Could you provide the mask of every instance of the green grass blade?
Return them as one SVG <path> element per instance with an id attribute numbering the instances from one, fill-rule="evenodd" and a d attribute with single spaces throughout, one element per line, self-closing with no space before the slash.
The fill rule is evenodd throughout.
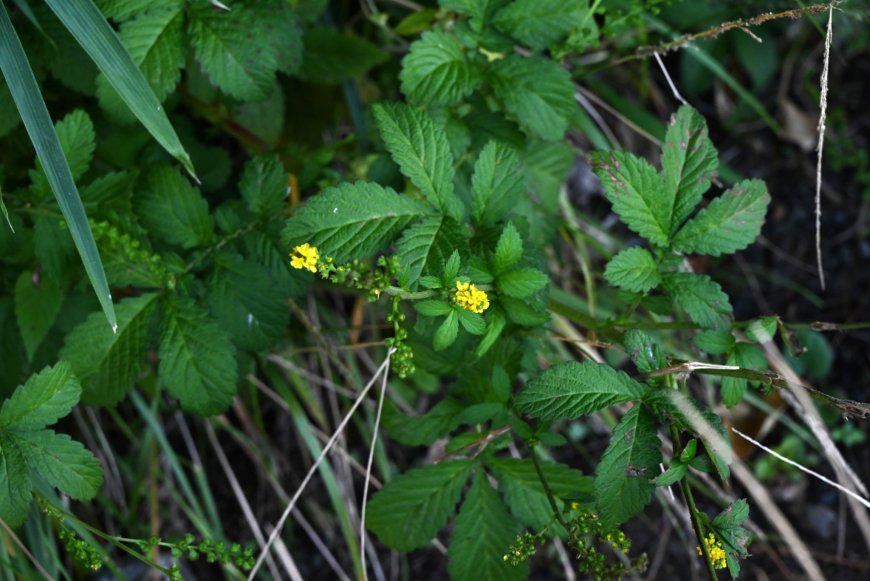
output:
<path id="1" fill-rule="evenodd" d="M 168 153 L 177 159 L 194 178 L 194 169 L 188 154 L 181 144 L 158 99 L 112 28 L 91 0 L 45 0 L 51 9 L 87 53 L 140 122 Z"/>
<path id="2" fill-rule="evenodd" d="M 88 275 L 110 325 L 115 329 L 117 325 L 112 301 L 102 263 L 78 192 L 47 109 L 23 48 L 4 6 L 0 3 L 0 67 L 14 101 L 59 205 L 68 224 L 72 236 Z"/>

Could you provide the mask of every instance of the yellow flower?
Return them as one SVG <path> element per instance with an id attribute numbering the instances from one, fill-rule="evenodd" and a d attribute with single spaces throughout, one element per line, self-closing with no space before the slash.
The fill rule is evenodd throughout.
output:
<path id="1" fill-rule="evenodd" d="M 713 533 L 709 533 L 704 541 L 713 564 L 716 569 L 723 569 L 727 567 L 727 554 L 724 549 L 721 542 L 717 540 Z M 700 546 L 696 546 L 696 550 L 699 555 L 704 555 Z"/>
<path id="2" fill-rule="evenodd" d="M 466 309 L 479 314 L 483 313 L 490 305 L 486 292 L 480 290 L 473 284 L 457 281 L 456 284 L 457 289 L 454 297 L 457 304 Z"/>
<path id="3" fill-rule="evenodd" d="M 298 269 L 306 269 L 313 273 L 317 272 L 316 266 L 320 256 L 317 248 L 306 243 L 295 247 L 292 253 L 290 253 L 291 259 L 291 267 Z"/>

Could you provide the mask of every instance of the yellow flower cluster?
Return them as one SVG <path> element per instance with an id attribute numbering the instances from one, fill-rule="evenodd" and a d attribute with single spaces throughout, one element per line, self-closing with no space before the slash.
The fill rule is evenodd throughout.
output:
<path id="1" fill-rule="evenodd" d="M 727 555 L 723 547 L 721 542 L 717 540 L 713 533 L 709 533 L 704 541 L 713 564 L 716 569 L 723 569 L 727 567 Z M 700 546 L 696 546 L 696 548 L 698 555 L 704 555 Z"/>
<path id="2" fill-rule="evenodd" d="M 456 281 L 456 287 L 455 300 L 461 307 L 478 314 L 483 313 L 490 305 L 486 292 L 480 290 L 473 284 Z"/>
<path id="3" fill-rule="evenodd" d="M 292 253 L 290 253 L 291 259 L 291 266 L 296 269 L 305 269 L 313 273 L 317 272 L 317 264 L 320 257 L 318 249 L 307 243 L 295 247 Z"/>
<path id="4" fill-rule="evenodd" d="M 623 553 L 627 554 L 631 546 L 631 542 L 622 531 L 618 531 L 615 533 L 608 533 L 605 538 L 610 545 L 615 549 L 619 550 Z"/>

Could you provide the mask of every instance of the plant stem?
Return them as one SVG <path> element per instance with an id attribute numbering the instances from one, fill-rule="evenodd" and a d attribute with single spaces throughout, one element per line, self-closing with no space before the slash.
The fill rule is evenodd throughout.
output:
<path id="1" fill-rule="evenodd" d="M 398 287 L 392 286 L 388 286 L 383 289 L 383 293 L 393 296 L 398 296 L 402 299 L 407 300 L 415 300 L 424 299 L 436 296 L 437 292 L 433 290 L 420 291 L 416 292 L 410 292 Z"/>
<path id="2" fill-rule="evenodd" d="M 707 568 L 711 581 L 716 581 L 718 578 L 707 545 L 704 540 L 704 530 L 699 515 L 699 511 L 694 499 L 688 478 L 684 476 L 680 483 L 680 488 L 689 511 L 693 528 L 699 543 Z M 682 452 L 682 448 L 679 437 L 679 432 L 675 425 L 670 426 L 674 457 L 678 457 Z"/>
<path id="3" fill-rule="evenodd" d="M 531 459 L 535 468 L 552 510 L 556 518 L 566 531 L 568 530 L 568 526 L 559 510 L 554 496 L 547 482 L 545 477 L 535 450 L 535 444 L 530 444 L 529 446 Z"/>

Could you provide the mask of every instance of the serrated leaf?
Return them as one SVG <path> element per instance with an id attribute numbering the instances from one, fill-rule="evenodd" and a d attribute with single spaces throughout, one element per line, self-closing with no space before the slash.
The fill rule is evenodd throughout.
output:
<path id="1" fill-rule="evenodd" d="M 733 312 L 728 298 L 719 285 L 707 276 L 690 273 L 671 273 L 663 276 L 663 286 L 676 303 L 685 310 L 693 321 L 706 328 L 718 327 Z"/>
<path id="2" fill-rule="evenodd" d="M 648 251 L 639 247 L 633 247 L 622 251 L 609 261 L 604 272 L 605 279 L 612 285 L 634 292 L 646 292 L 655 288 L 661 283 L 661 278 L 656 261 Z"/>
<path id="3" fill-rule="evenodd" d="M 630 229 L 658 246 L 668 246 L 670 242 L 672 211 L 661 177 L 652 165 L 645 160 L 626 152 L 613 151 L 593 153 L 593 167 L 615 211 Z"/>
<path id="4" fill-rule="evenodd" d="M 456 277 L 459 271 L 461 264 L 461 258 L 458 250 L 454 250 L 448 258 L 444 265 L 442 278 L 446 281 L 450 281 Z"/>
<path id="5" fill-rule="evenodd" d="M 50 430 L 42 430 L 19 434 L 19 445 L 26 457 L 31 469 L 35 471 L 52 486 L 58 489 L 64 494 L 78 500 L 86 500 L 94 497 L 102 484 L 102 472 L 100 462 L 80 442 L 73 440 L 66 434 L 57 434 Z"/>
<path id="6" fill-rule="evenodd" d="M 277 156 L 260 156 L 253 159 L 246 164 L 239 182 L 239 190 L 249 209 L 259 216 L 270 216 L 279 211 L 284 204 L 288 194 L 288 177 L 287 173 Z"/>
<path id="7" fill-rule="evenodd" d="M 530 459 L 514 459 L 492 458 L 487 461 L 499 482 L 499 487 L 511 512 L 526 526 L 541 530 L 551 524 L 555 517 L 550 506 L 547 496 L 533 463 Z M 557 507 L 561 510 L 564 506 L 563 498 L 574 498 L 585 495 L 591 495 L 593 490 L 592 479 L 578 471 L 554 462 L 539 461 L 548 486 L 556 498 Z"/>
<path id="8" fill-rule="evenodd" d="M 392 438 L 403 445 L 414 446 L 430 445 L 438 439 L 447 435 L 459 425 L 458 415 L 466 408 L 459 400 L 445 398 L 429 410 L 426 414 L 417 416 L 408 416 L 396 410 L 394 405 L 390 403 L 384 410 L 383 424 L 386 431 Z"/>
<path id="9" fill-rule="evenodd" d="M 116 305 L 118 324 L 117 332 L 113 333 L 102 321 L 100 313 L 93 313 L 67 335 L 60 357 L 69 363 L 83 386 L 82 400 L 89 405 L 113 406 L 123 399 L 142 367 L 147 343 L 150 320 L 158 295 L 151 293 L 138 297 L 125 299 Z"/>
<path id="10" fill-rule="evenodd" d="M 564 136 L 576 106 L 574 99 L 574 87 L 569 73 L 554 61 L 537 57 L 522 57 L 515 55 L 510 55 L 493 63 L 489 72 L 490 80 L 497 97 L 502 100 L 506 109 L 534 134 L 545 140 L 558 140 Z"/>
<path id="11" fill-rule="evenodd" d="M 185 62 L 185 48 L 183 40 L 183 27 L 184 15 L 182 2 L 172 6 L 156 7 L 123 24 L 119 33 L 120 40 L 154 92 L 158 101 L 163 102 L 176 87 L 181 75 L 181 69 Z M 122 99 L 102 73 L 97 80 L 97 93 L 101 106 L 116 119 L 123 121 L 134 121 L 134 117 Z"/>
<path id="12" fill-rule="evenodd" d="M 166 166 L 159 166 L 149 174 L 144 190 L 137 195 L 136 202 L 137 213 L 145 227 L 153 234 L 168 243 L 187 248 L 191 248 L 206 244 L 211 241 L 214 235 L 214 224 L 205 199 L 176 169 Z"/>
<path id="13" fill-rule="evenodd" d="M 497 285 L 499 290 L 506 295 L 515 298 L 525 298 L 546 286 L 549 280 L 546 274 L 534 268 L 527 267 L 510 270 L 499 275 Z"/>
<path id="14" fill-rule="evenodd" d="M 11 527 L 15 528 L 23 524 L 27 518 L 31 499 L 32 483 L 29 472 L 26 457 L 18 444 L 19 439 L 11 434 L 0 431 L 0 517 Z"/>
<path id="15" fill-rule="evenodd" d="M 472 212 L 475 222 L 484 225 L 493 225 L 514 210 L 524 191 L 524 181 L 521 166 L 516 151 L 508 145 L 491 140 L 482 150 L 475 164 L 471 185 L 472 189 Z"/>
<path id="16" fill-rule="evenodd" d="M 95 4 L 98 6 L 105 16 L 118 21 L 123 21 L 155 7 L 171 7 L 178 4 L 182 4 L 183 0 L 95 0 Z"/>
<path id="17" fill-rule="evenodd" d="M 422 315 L 433 317 L 446 315 L 452 311 L 452 307 L 445 301 L 432 299 L 433 300 L 424 300 L 415 302 L 413 306 Z"/>
<path id="18" fill-rule="evenodd" d="M 398 476 L 372 497 L 368 505 L 366 525 L 387 546 L 400 551 L 409 551 L 426 545 L 446 523 L 454 511 L 474 462 L 466 460 L 456 460 L 410 470 Z"/>
<path id="19" fill-rule="evenodd" d="M 434 123 L 430 116 L 424 112 L 403 104 L 382 104 L 375 106 L 374 113 L 380 133 L 395 162 L 399 165 L 401 172 L 415 184 L 432 204 L 446 215 L 460 221 L 464 213 L 464 207 L 454 191 L 453 180 L 454 175 L 453 158 L 444 129 Z"/>
<path id="20" fill-rule="evenodd" d="M 340 263 L 351 259 L 368 257 L 392 243 L 401 231 L 410 224 L 431 213 L 430 208 L 408 197 L 374 183 L 357 182 L 352 184 L 346 183 L 330 188 L 309 199 L 293 218 L 288 220 L 282 236 L 290 248 L 305 241 L 319 248 L 321 256 L 330 256 Z"/>
<path id="21" fill-rule="evenodd" d="M 526 579 L 528 575 L 528 562 L 515 566 L 503 559 L 514 540 L 518 528 L 516 523 L 496 492 L 489 483 L 486 475 L 482 470 L 478 470 L 467 493 L 456 520 L 448 552 L 448 571 L 452 580 L 459 581 L 505 581 Z"/>
<path id="22" fill-rule="evenodd" d="M 164 307 L 162 330 L 158 352 L 159 361 L 158 374 L 161 381 L 168 389 L 171 395 L 179 400 L 183 409 L 201 415 L 214 415 L 227 410 L 237 390 L 237 372 L 234 347 L 225 331 L 199 307 L 190 300 L 178 298 L 168 301 Z"/>
<path id="23" fill-rule="evenodd" d="M 262 21 L 250 6 L 235 6 L 232 11 L 217 10 L 208 3 L 202 2 L 190 8 L 188 30 L 196 57 L 205 72 L 216 86 L 230 96 L 243 101 L 254 101 L 266 99 L 271 92 L 279 62 L 275 50 L 262 50 L 261 42 L 254 42 L 255 38 L 264 39 L 268 36 L 265 29 L 267 22 Z"/>
<path id="24" fill-rule="evenodd" d="M 459 317 L 455 309 L 451 311 L 434 334 L 433 342 L 433 346 L 436 351 L 441 351 L 452 345 L 456 338 L 458 333 L 459 323 Z"/>
<path id="25" fill-rule="evenodd" d="M 511 0 L 440 0 L 439 4 L 444 8 L 461 14 L 465 14 L 479 20 L 487 20 L 498 10 Z"/>
<path id="26" fill-rule="evenodd" d="M 304 58 L 299 73 L 301 78 L 314 83 L 332 84 L 355 78 L 388 59 L 389 55 L 378 46 L 360 37 L 331 28 L 315 27 L 304 30 Z"/>
<path id="27" fill-rule="evenodd" d="M 655 477 L 652 481 L 655 486 L 671 486 L 682 480 L 688 471 L 688 466 L 685 464 L 678 461 L 672 464 L 666 471 Z"/>
<path id="28" fill-rule="evenodd" d="M 447 105 L 455 103 L 467 96 L 479 85 L 482 79 L 479 69 L 467 60 L 462 45 L 454 34 L 438 30 L 430 30 L 422 34 L 420 39 L 411 44 L 409 52 L 402 61 L 402 70 L 399 76 L 402 91 L 410 100 L 427 105 Z"/>
<path id="29" fill-rule="evenodd" d="M 217 257 L 215 269 L 208 282 L 208 301 L 215 318 L 230 335 L 237 346 L 241 349 L 255 351 L 265 349 L 273 344 L 276 339 L 282 335 L 289 321 L 289 313 L 282 291 L 266 268 L 235 254 L 225 254 Z"/>
<path id="30" fill-rule="evenodd" d="M 16 283 L 14 292 L 15 306 L 15 314 L 29 361 L 33 360 L 34 354 L 56 319 L 64 299 L 64 290 L 49 277 L 41 277 L 37 284 L 32 271 L 26 270 L 21 273 Z"/>
<path id="31" fill-rule="evenodd" d="M 610 406 L 640 399 L 646 391 L 646 387 L 632 379 L 624 372 L 613 369 L 607 365 L 587 361 L 582 363 L 570 362 L 552 367 L 536 378 L 530 381 L 527 387 L 516 398 L 516 406 L 519 411 L 547 421 L 566 418 L 574 418 L 592 413 Z"/>
<path id="32" fill-rule="evenodd" d="M 417 281 L 423 272 L 437 270 L 447 259 L 455 248 L 465 243 L 460 226 L 446 217 L 436 215 L 426 217 L 421 221 L 406 229 L 396 243 L 395 248 L 395 254 L 399 259 L 402 268 L 408 268 L 409 280 L 413 283 Z"/>
<path id="33" fill-rule="evenodd" d="M 504 273 L 517 264 L 522 257 L 523 253 L 523 243 L 518 231 L 513 224 L 509 222 L 504 228 L 497 243 L 493 258 L 493 268 L 496 274 Z"/>
<path id="34" fill-rule="evenodd" d="M 655 486 L 651 481 L 659 471 L 659 464 L 662 460 L 660 444 L 653 419 L 643 406 L 637 405 L 627 412 L 614 430 L 610 443 L 596 468 L 594 484 L 599 515 L 604 526 L 610 527 L 623 523 L 643 510 L 652 497 Z"/>
<path id="35" fill-rule="evenodd" d="M 726 353 L 732 350 L 736 343 L 734 338 L 730 331 L 726 330 L 709 330 L 703 331 L 696 334 L 693 339 L 694 343 L 702 350 L 711 355 L 717 355 Z"/>
<path id="36" fill-rule="evenodd" d="M 544 324 L 550 320 L 549 314 L 541 304 L 535 301 L 523 300 L 508 296 L 501 296 L 498 300 L 510 320 L 519 325 L 529 327 L 533 327 Z"/>
<path id="37" fill-rule="evenodd" d="M 694 109 L 684 104 L 672 117 L 662 147 L 662 174 L 666 191 L 672 201 L 672 228 L 677 228 L 685 221 L 700 201 L 703 195 L 710 187 L 712 179 L 716 176 L 718 165 L 718 154 L 709 137 L 707 127 L 703 117 Z"/>
<path id="38" fill-rule="evenodd" d="M 81 389 L 78 379 L 74 376 L 72 370 L 68 364 L 61 362 L 53 367 L 48 367 L 30 377 L 25 384 L 14 391 L 11 397 L 5 400 L 0 411 L 0 430 L 37 430 L 53 424 L 59 419 L 67 415 L 79 400 Z"/>
<path id="39" fill-rule="evenodd" d="M 770 199 L 765 182 L 758 180 L 746 180 L 737 184 L 720 196 L 716 198 L 678 231 L 673 239 L 673 249 L 682 252 L 717 256 L 731 253 L 747 248 L 759 235 Z"/>
<path id="40" fill-rule="evenodd" d="M 483 336 L 475 349 L 475 356 L 481 357 L 488 352 L 500 336 L 506 324 L 506 319 L 503 311 L 499 308 L 492 308 L 486 320 L 486 328 Z"/>
<path id="41" fill-rule="evenodd" d="M 624 334 L 623 341 L 626 349 L 639 371 L 644 374 L 663 368 L 667 365 L 667 359 L 660 345 L 656 342 L 648 335 L 636 329 L 631 329 Z"/>
<path id="42" fill-rule="evenodd" d="M 93 123 L 87 113 L 81 110 L 75 110 L 54 125 L 65 158 L 69 166 L 74 180 L 81 178 L 90 166 L 95 148 L 95 132 Z M 42 167 L 41 161 L 37 160 L 37 168 L 29 173 L 34 189 L 41 194 L 47 194 L 52 190 Z"/>
<path id="43" fill-rule="evenodd" d="M 562 40 L 567 34 L 591 17 L 587 3 L 574 0 L 516 0 L 496 14 L 493 24 L 534 50 L 543 50 Z"/>
<path id="44" fill-rule="evenodd" d="M 461 308 L 457 310 L 459 321 L 463 328 L 469 333 L 475 335 L 483 335 L 486 327 L 484 317 L 481 315 Z"/>

